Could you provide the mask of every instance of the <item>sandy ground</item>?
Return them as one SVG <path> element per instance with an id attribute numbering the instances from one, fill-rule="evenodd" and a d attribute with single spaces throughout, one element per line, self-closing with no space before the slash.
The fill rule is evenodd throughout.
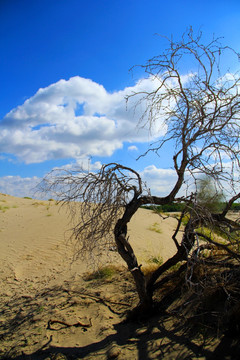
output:
<path id="1" fill-rule="evenodd" d="M 114 280 L 102 281 L 98 279 L 87 280 L 85 273 L 90 270 L 83 260 L 72 261 L 73 249 L 68 242 L 69 219 L 65 209 L 59 207 L 55 201 L 44 201 L 22 198 L 1 194 L 0 199 L 0 352 L 0 358 L 5 356 L 34 359 L 46 359 L 49 353 L 67 354 L 68 358 L 105 359 L 111 358 L 132 359 L 181 358 L 181 353 L 186 353 L 191 359 L 196 358 L 199 350 L 196 344 L 191 344 L 186 348 L 185 340 L 163 336 L 163 323 L 151 323 L 150 327 L 143 325 L 121 325 L 122 314 L 137 302 L 136 294 L 128 272 L 122 267 L 123 263 L 116 252 L 112 251 L 110 259 L 103 256 L 102 261 L 112 263 L 120 269 L 115 275 Z M 177 251 L 171 238 L 176 220 L 172 218 L 165 220 L 148 210 L 140 209 L 133 218 L 129 226 L 130 241 L 135 250 L 141 264 L 147 265 L 152 256 L 166 260 Z"/>
<path id="2" fill-rule="evenodd" d="M 88 270 L 88 265 L 81 260 L 73 261 L 74 247 L 68 243 L 70 232 L 68 231 L 71 227 L 69 216 L 67 209 L 62 208 L 53 201 L 42 201 L 31 199 L 18 198 L 7 195 L 0 195 L 0 247 L 1 277 L 0 281 L 4 281 L 1 287 L 6 292 L 8 291 L 7 280 L 14 278 L 14 281 L 21 282 L 22 288 L 26 285 L 38 289 L 46 284 L 51 285 L 61 284 L 63 280 L 78 276 Z M 177 221 L 173 219 L 163 220 L 158 216 L 149 211 L 141 209 L 133 218 L 129 226 L 130 241 L 135 250 L 140 263 L 146 263 L 153 254 L 157 257 L 161 258 L 165 260 L 175 253 L 175 246 L 171 238 L 172 231 Z M 110 262 L 122 264 L 122 262 L 117 253 L 111 253 Z M 105 263 L 105 256 L 102 262 Z"/>

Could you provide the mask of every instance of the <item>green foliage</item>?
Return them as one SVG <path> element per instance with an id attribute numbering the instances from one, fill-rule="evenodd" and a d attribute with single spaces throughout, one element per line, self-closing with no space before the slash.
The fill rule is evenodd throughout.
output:
<path id="1" fill-rule="evenodd" d="M 190 217 L 188 213 L 183 216 L 181 224 L 184 226 L 186 226 L 188 222 Z"/>
<path id="2" fill-rule="evenodd" d="M 236 211 L 240 211 L 240 203 L 233 203 L 231 207 L 231 210 Z"/>
<path id="3" fill-rule="evenodd" d="M 212 240 L 216 240 L 216 233 L 211 229 L 205 226 L 203 226 L 197 229 L 196 230 L 196 231 L 201 233 L 202 234 L 206 236 L 210 239 Z M 201 239 L 205 241 L 205 238 L 204 237 L 200 237 Z"/>
<path id="4" fill-rule="evenodd" d="M 168 212 L 180 212 L 184 209 L 185 205 L 186 204 L 182 203 L 173 202 L 168 204 L 162 205 L 150 205 L 142 206 L 142 208 L 152 210 L 157 213 Z"/>
<path id="5" fill-rule="evenodd" d="M 33 198 L 29 197 L 26 196 L 22 198 L 26 199 L 33 200 L 31 199 Z"/>

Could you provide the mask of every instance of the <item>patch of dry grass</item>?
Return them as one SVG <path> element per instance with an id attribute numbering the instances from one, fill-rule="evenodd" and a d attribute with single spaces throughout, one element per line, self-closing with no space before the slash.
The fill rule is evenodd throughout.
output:
<path id="1" fill-rule="evenodd" d="M 148 226 L 148 230 L 153 231 L 160 234 L 162 233 L 162 231 L 159 224 L 156 222 L 153 224 L 149 227 Z"/>

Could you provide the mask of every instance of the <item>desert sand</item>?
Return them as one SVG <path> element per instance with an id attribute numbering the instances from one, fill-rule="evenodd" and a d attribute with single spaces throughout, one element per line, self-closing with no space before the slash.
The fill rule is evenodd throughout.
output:
<path id="1" fill-rule="evenodd" d="M 111 279 L 102 280 L 86 275 L 92 271 L 87 263 L 80 259 L 73 261 L 74 248 L 68 241 L 70 224 L 67 210 L 61 207 L 54 201 L 44 201 L 27 198 L 19 198 L 1 194 L 0 199 L 0 348 L 0 357 L 39 359 L 81 358 L 92 359 L 157 359 L 162 358 L 183 359 L 183 353 L 190 358 L 198 358 L 199 347 L 181 337 L 171 338 L 167 332 L 172 326 L 168 319 L 153 320 L 148 324 L 122 324 L 123 314 L 137 303 L 135 288 L 123 262 L 115 251 L 110 251 L 110 257 L 102 254 L 101 264 L 113 264 L 118 270 Z M 141 264 L 148 266 L 150 259 L 154 256 L 165 261 L 177 251 L 171 237 L 176 222 L 174 218 L 163 219 L 149 210 L 140 209 L 129 225 L 130 241 L 135 250 Z"/>

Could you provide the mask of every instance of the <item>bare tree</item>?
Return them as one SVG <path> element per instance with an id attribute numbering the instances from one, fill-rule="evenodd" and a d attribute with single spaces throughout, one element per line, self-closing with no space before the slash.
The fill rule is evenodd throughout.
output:
<path id="1" fill-rule="evenodd" d="M 141 309 L 151 308 L 153 292 L 169 279 L 169 275 L 163 275 L 174 265 L 182 261 L 179 271 L 187 271 L 187 264 L 195 258 L 201 259 L 202 251 L 210 245 L 223 248 L 231 257 L 239 259 L 239 224 L 227 216 L 233 202 L 240 198 L 239 185 L 239 146 L 240 124 L 239 120 L 240 108 L 240 77 L 238 73 L 226 72 L 223 76 L 220 71 L 220 59 L 227 52 L 237 56 L 230 48 L 222 46 L 218 39 L 213 38 L 211 42 L 204 45 L 201 34 L 195 35 L 191 29 L 177 42 L 168 39 L 169 46 L 164 53 L 151 59 L 142 67 L 156 86 L 154 90 L 129 94 L 127 101 L 135 98 L 145 106 L 145 111 L 139 122 L 140 126 L 147 126 L 153 131 L 158 123 L 164 124 L 166 128 L 165 136 L 158 138 L 142 156 L 147 156 L 149 152 L 161 153 L 164 145 L 169 142 L 174 143 L 173 164 L 177 178 L 172 190 L 165 196 L 155 196 L 146 186 L 138 173 L 133 169 L 114 163 L 105 165 L 97 172 L 75 172 L 61 171 L 57 174 L 51 174 L 44 179 L 43 185 L 45 189 L 58 191 L 59 199 L 64 202 L 81 202 L 77 215 L 79 220 L 73 231 L 73 235 L 79 242 L 78 252 L 82 254 L 101 248 L 106 249 L 113 240 L 119 253 L 124 260 L 135 281 Z M 176 254 L 160 266 L 147 279 L 143 274 L 127 234 L 127 225 L 133 216 L 142 205 L 147 204 L 161 205 L 183 201 L 185 206 L 172 237 L 176 247 Z M 199 174 L 210 177 L 221 191 L 227 184 L 228 194 L 224 209 L 219 213 L 215 213 L 198 201 L 198 193 L 197 181 Z M 217 241 L 202 230 L 206 226 L 214 232 L 219 230 L 226 242 Z M 193 70 L 183 77 L 182 66 L 186 61 Z M 191 186 L 186 191 L 186 181 L 191 182 Z M 186 224 L 182 221 L 186 214 L 188 220 Z M 178 240 L 181 229 L 181 241 Z"/>

